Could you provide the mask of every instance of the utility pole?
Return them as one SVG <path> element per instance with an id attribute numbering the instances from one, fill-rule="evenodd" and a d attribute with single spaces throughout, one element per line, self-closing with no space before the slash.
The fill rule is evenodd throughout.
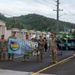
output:
<path id="1" fill-rule="evenodd" d="M 59 28 L 59 0 L 57 0 L 57 16 L 56 27 L 56 33 L 58 36 Z"/>
<path id="2" fill-rule="evenodd" d="M 62 10 L 64 9 L 60 10 L 59 7 L 59 3 L 60 5 L 59 0 L 55 1 L 57 2 L 57 6 L 56 4 L 57 8 L 58 9 L 53 11 L 57 11 L 57 15 L 56 26 L 56 35 L 58 35 L 59 31 L 59 11 L 64 11 Z"/>

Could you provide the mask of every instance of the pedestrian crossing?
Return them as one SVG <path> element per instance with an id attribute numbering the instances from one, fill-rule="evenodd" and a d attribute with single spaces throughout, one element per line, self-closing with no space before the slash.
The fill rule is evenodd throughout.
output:
<path id="1" fill-rule="evenodd" d="M 24 72 L 20 71 L 8 70 L 0 69 L 0 75 L 32 75 L 34 73 L 32 72 Z M 36 75 L 55 75 L 53 74 L 46 74 L 39 73 L 39 74 Z"/>

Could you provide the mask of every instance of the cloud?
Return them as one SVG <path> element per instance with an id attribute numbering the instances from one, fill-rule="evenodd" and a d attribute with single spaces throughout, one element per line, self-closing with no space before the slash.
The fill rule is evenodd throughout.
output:
<path id="1" fill-rule="evenodd" d="M 56 8 L 55 4 L 56 6 L 56 2 L 53 1 L 55 0 L 0 0 L 0 12 L 6 14 L 4 15 L 8 14 L 7 17 L 8 15 L 11 16 L 9 15 L 13 16 L 17 16 L 24 15 L 32 13 L 36 13 L 42 15 L 52 18 L 55 18 L 56 20 L 56 11 L 53 11 L 53 9 L 57 9 Z M 75 1 L 75 0 L 60 0 L 60 9 L 63 9 L 62 13 L 61 11 L 60 14 L 61 15 L 65 13 L 68 15 L 62 15 L 64 16 L 60 17 L 60 20 L 67 21 L 75 23 L 74 19 L 75 21 L 75 19 L 73 15 L 74 14 L 75 16 L 75 3 L 74 5 Z M 69 18 L 73 18 L 73 20 L 71 19 Z"/>

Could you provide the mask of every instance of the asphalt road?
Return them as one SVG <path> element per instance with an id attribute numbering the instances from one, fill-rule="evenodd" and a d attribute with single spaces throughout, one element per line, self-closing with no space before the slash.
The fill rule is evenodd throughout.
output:
<path id="1" fill-rule="evenodd" d="M 53 67 L 42 72 L 42 73 L 47 74 L 62 75 L 75 75 L 75 57 L 73 57 L 73 58 L 65 62 Z"/>
<path id="2" fill-rule="evenodd" d="M 50 57 L 50 53 L 48 52 L 47 53 L 44 53 L 44 59 L 43 59 L 43 62 L 35 62 L 36 59 L 36 56 L 30 56 L 30 61 L 29 62 L 22 62 L 22 55 L 17 55 L 15 56 L 16 58 L 15 58 L 15 62 L 12 62 L 11 61 L 9 62 L 7 61 L 7 62 L 0 62 L 0 68 L 2 71 L 5 70 L 6 71 L 6 70 L 18 71 L 18 72 L 30 72 L 31 73 L 31 72 L 36 72 L 48 66 L 49 66 L 53 64 L 51 63 L 51 57 Z M 58 65 L 59 67 L 56 66 L 56 67 L 53 68 L 43 72 L 43 75 L 46 73 L 46 75 L 49 74 L 50 75 L 50 74 L 57 74 L 58 75 L 59 74 L 60 75 L 60 73 L 62 72 L 63 73 L 63 71 L 65 72 L 66 70 L 61 71 L 63 67 L 64 69 L 63 64 L 60 65 Z M 70 56 L 73 55 L 74 52 L 71 51 L 71 52 L 65 51 L 65 52 L 64 51 L 62 56 L 58 56 L 58 61 L 62 60 L 62 59 L 64 59 Z M 0 71 L 0 75 L 2 75 Z M 18 75 L 18 74 L 15 74 L 15 75 Z M 66 65 L 66 63 L 64 65 Z M 68 63 L 70 64 L 69 62 Z M 14 75 L 14 74 L 11 74 Z M 29 74 L 26 74 L 29 75 Z M 62 66 L 62 68 L 61 67 Z M 59 72 L 61 72 L 59 73 Z M 72 59 L 73 60 L 73 59 Z M 72 62 L 73 63 L 73 62 Z M 73 66 L 74 67 L 74 66 Z M 65 68 L 66 69 L 66 68 Z M 60 69 L 61 69 L 61 70 Z M 60 70 L 60 71 L 59 71 Z M 12 72 L 11 73 L 12 73 Z M 14 72 L 15 73 L 15 72 Z M 22 74 L 23 75 L 23 74 Z M 25 75 L 25 74 L 24 74 Z M 63 74 L 62 75 L 63 75 Z M 65 74 L 66 75 L 66 74 Z"/>

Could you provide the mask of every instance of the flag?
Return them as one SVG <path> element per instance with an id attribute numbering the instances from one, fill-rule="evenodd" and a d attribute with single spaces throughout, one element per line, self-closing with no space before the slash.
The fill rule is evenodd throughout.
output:
<path id="1" fill-rule="evenodd" d="M 8 47 L 8 53 L 10 53 L 13 54 L 11 53 L 17 54 L 21 54 L 21 40 L 19 39 L 15 39 L 9 38 Z"/>

